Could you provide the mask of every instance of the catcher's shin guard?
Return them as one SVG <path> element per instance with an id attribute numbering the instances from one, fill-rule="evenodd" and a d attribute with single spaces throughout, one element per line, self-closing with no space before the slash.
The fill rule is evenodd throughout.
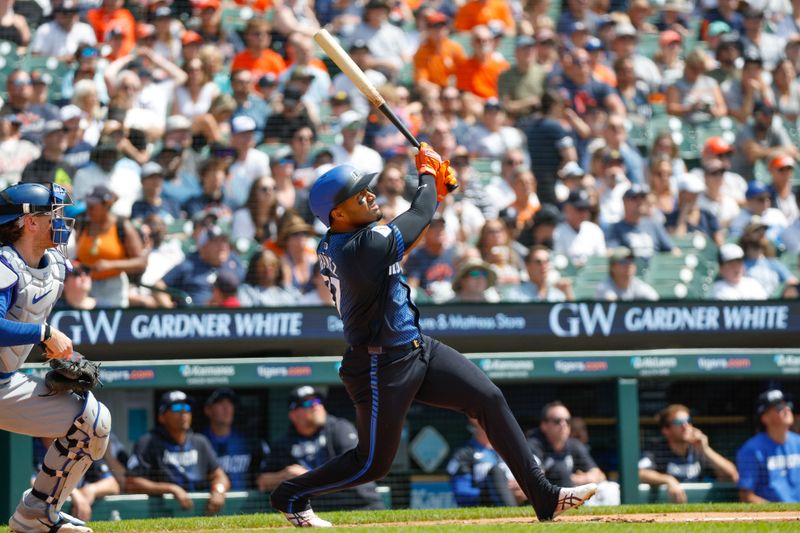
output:
<path id="1" fill-rule="evenodd" d="M 44 458 L 41 471 L 37 474 L 31 494 L 51 505 L 58 512 L 67 498 L 93 462 L 102 458 L 107 448 L 111 424 L 111 417 L 108 408 L 96 400 L 91 392 L 87 392 L 83 411 L 76 418 L 66 436 L 56 439 L 48 450 Z"/>

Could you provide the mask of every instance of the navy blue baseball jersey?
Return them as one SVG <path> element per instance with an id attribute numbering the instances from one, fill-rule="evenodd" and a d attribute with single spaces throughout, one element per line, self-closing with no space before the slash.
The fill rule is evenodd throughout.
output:
<path id="1" fill-rule="evenodd" d="M 673 476 L 680 482 L 698 482 L 713 478 L 713 471 L 711 465 L 705 455 L 698 454 L 692 446 L 689 447 L 685 456 L 680 456 L 674 453 L 667 443 L 661 438 L 651 449 L 644 451 L 638 465 L 640 469 L 650 469 Z"/>
<path id="2" fill-rule="evenodd" d="M 259 463 L 259 450 L 253 443 L 234 430 L 226 436 L 217 436 L 208 429 L 203 434 L 208 438 L 217 456 L 220 466 L 229 478 L 232 490 L 246 490 L 252 487 L 253 474 Z M 265 443 L 261 444 L 267 448 L 262 448 L 262 453 L 269 453 L 269 446 Z"/>
<path id="3" fill-rule="evenodd" d="M 127 464 L 128 475 L 146 478 L 153 481 L 174 483 L 188 491 L 209 491 L 209 475 L 219 467 L 218 458 L 206 436 L 189 431 L 183 444 L 178 444 L 160 427 L 142 436 L 136 444 Z"/>
<path id="4" fill-rule="evenodd" d="M 403 257 L 406 244 L 399 229 L 394 224 L 382 225 L 375 223 L 351 233 L 335 233 L 329 231 L 318 247 L 321 271 L 332 294 L 338 311 L 343 321 L 345 339 L 352 346 L 368 345 L 390 347 L 406 344 L 421 336 L 418 322 L 419 312 L 410 297 L 410 289 L 403 280 L 400 262 Z"/>

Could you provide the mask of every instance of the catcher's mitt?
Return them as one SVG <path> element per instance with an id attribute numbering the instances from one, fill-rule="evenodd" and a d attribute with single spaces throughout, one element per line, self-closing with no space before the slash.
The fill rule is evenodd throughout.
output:
<path id="1" fill-rule="evenodd" d="M 99 378 L 99 363 L 94 363 L 75 351 L 68 359 L 51 359 L 49 363 L 52 369 L 45 375 L 45 383 L 53 394 L 67 391 L 71 391 L 82 395 L 102 384 Z"/>

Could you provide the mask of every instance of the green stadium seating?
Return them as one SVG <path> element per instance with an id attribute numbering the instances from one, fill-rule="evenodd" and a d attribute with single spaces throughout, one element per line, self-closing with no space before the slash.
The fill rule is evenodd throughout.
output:
<path id="1" fill-rule="evenodd" d="M 248 7 L 235 7 L 223 9 L 221 23 L 223 29 L 228 32 L 235 31 L 241 31 L 247 23 L 256 14 Z"/>

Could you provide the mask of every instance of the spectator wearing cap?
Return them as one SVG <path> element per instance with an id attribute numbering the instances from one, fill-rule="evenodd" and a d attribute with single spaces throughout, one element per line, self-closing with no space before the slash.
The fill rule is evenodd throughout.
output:
<path id="1" fill-rule="evenodd" d="M 334 164 L 339 165 L 346 164 L 357 165 L 366 172 L 380 172 L 383 168 L 383 160 L 377 152 L 363 144 L 364 135 L 366 124 L 365 118 L 356 111 L 348 111 L 342 115 L 340 121 L 342 128 L 341 132 L 342 138 L 341 144 L 335 144 L 330 147 L 334 157 Z"/>
<path id="2" fill-rule="evenodd" d="M 786 155 L 781 155 L 769 161 L 768 168 L 772 179 L 769 188 L 772 196 L 771 200 L 773 205 L 784 214 L 789 224 L 792 223 L 800 217 L 800 210 L 797 203 L 798 188 L 792 186 L 793 178 L 796 173 L 797 163 L 793 157 Z"/>
<path id="3" fill-rule="evenodd" d="M 286 85 L 282 92 L 280 109 L 268 117 L 264 130 L 264 140 L 268 143 L 278 143 L 287 144 L 295 132 L 302 128 L 307 127 L 311 128 L 315 136 L 317 127 L 314 121 L 319 117 L 312 118 L 312 114 L 303 101 L 304 91 L 295 80 Z"/>
<path id="4" fill-rule="evenodd" d="M 765 23 L 765 18 L 764 11 L 760 8 L 751 5 L 743 10 L 743 22 L 744 30 L 742 36 L 742 41 L 745 51 L 751 50 L 755 51 L 763 60 L 765 68 L 769 70 L 773 69 L 783 56 L 786 39 L 778 35 L 763 31 Z"/>
<path id="5" fill-rule="evenodd" d="M 200 182 L 202 189 L 202 193 L 186 201 L 182 206 L 182 210 L 186 213 L 188 218 L 193 218 L 200 212 L 215 210 L 219 213 L 229 217 L 231 215 L 224 192 L 224 186 L 229 181 L 228 162 L 224 159 L 209 157 L 200 164 L 199 171 Z"/>
<path id="6" fill-rule="evenodd" d="M 358 442 L 356 428 L 347 420 L 331 415 L 326 410 L 321 392 L 311 385 L 303 385 L 292 390 L 289 395 L 288 414 L 290 425 L 286 433 L 277 439 L 272 447 L 272 452 L 268 455 L 262 472 L 257 479 L 258 489 L 264 491 L 271 491 L 283 481 L 298 476 L 355 447 Z M 356 487 L 315 498 L 314 507 L 326 510 L 382 509 L 383 505 L 374 481 Z"/>
<path id="7" fill-rule="evenodd" d="M 773 389 L 760 394 L 756 403 L 756 415 L 761 431 L 744 443 L 737 453 L 736 461 L 740 476 L 738 484 L 740 500 L 744 502 L 758 503 L 765 502 L 800 502 L 800 485 L 796 481 L 800 473 L 800 435 L 790 430 L 794 422 L 793 403 L 787 399 L 781 390 Z"/>
<path id="8" fill-rule="evenodd" d="M 156 157 L 156 161 L 164 168 L 165 174 L 164 195 L 182 204 L 192 197 L 202 194 L 202 188 L 199 181 L 198 164 L 199 157 L 191 150 L 191 121 L 180 115 L 172 115 L 166 120 L 162 151 Z"/>
<path id="9" fill-rule="evenodd" d="M 498 96 L 498 85 L 499 75 L 510 67 L 508 62 L 495 54 L 495 46 L 492 34 L 488 27 L 484 25 L 479 25 L 472 28 L 471 32 L 472 54 L 459 67 L 456 73 L 456 86 L 459 90 L 471 93 L 482 99 Z"/>
<path id="10" fill-rule="evenodd" d="M 728 80 L 721 86 L 728 109 L 728 114 L 734 117 L 741 123 L 746 123 L 752 115 L 755 103 L 759 102 L 774 106 L 775 98 L 764 76 L 763 63 L 761 56 L 751 51 L 744 56 L 744 63 L 739 77 Z"/>
<path id="11" fill-rule="evenodd" d="M 647 214 L 647 197 L 650 189 L 645 185 L 633 184 L 623 195 L 624 214 L 622 220 L 608 228 L 606 235 L 607 245 L 612 248 L 623 246 L 630 248 L 636 257 L 648 260 L 657 252 L 671 252 L 679 255 L 679 250 L 673 244 L 662 225 L 655 223 Z"/>
<path id="12" fill-rule="evenodd" d="M 595 178 L 584 170 L 577 162 L 572 161 L 566 163 L 558 172 L 559 181 L 556 185 L 556 196 L 560 204 L 565 202 L 572 191 L 578 190 L 584 188 L 588 190 L 594 190 L 595 184 Z"/>
<path id="13" fill-rule="evenodd" d="M 659 6 L 655 22 L 655 27 L 657 31 L 661 32 L 670 30 L 675 31 L 685 36 L 689 34 L 689 17 L 693 8 L 684 0 L 667 0 Z"/>
<path id="14" fill-rule="evenodd" d="M 71 190 L 75 169 L 64 162 L 64 156 L 67 146 L 67 140 L 63 125 L 60 120 L 50 120 L 45 123 L 42 135 L 42 151 L 40 157 L 30 162 L 22 172 L 21 183 L 56 183 L 66 187 Z"/>
<path id="15" fill-rule="evenodd" d="M 536 63 L 536 41 L 532 36 L 521 35 L 516 38 L 514 55 L 515 59 L 514 64 L 500 75 L 498 81 L 498 95 L 503 106 L 509 115 L 516 120 L 528 116 L 539 107 L 544 90 L 544 84 L 546 73 L 543 67 Z"/>
<path id="16" fill-rule="evenodd" d="M 314 247 L 310 245 L 309 238 L 313 233 L 313 227 L 295 213 L 287 212 L 280 221 L 277 243 L 282 252 L 281 259 L 281 266 L 283 273 L 284 286 L 304 293 L 313 289 L 312 278 L 314 266 L 319 260 Z"/>
<path id="17" fill-rule="evenodd" d="M 129 307 L 129 274 L 138 274 L 145 270 L 148 259 L 140 236 L 129 220 L 111 213 L 111 208 L 119 197 L 105 185 L 101 184 L 94 187 L 85 198 L 87 206 L 87 221 L 76 236 L 76 256 L 83 266 L 90 268 L 93 285 L 91 294 L 97 301 L 97 306 L 102 308 L 117 307 Z"/>
<path id="18" fill-rule="evenodd" d="M 513 35 L 515 31 L 516 25 L 512 11 L 508 3 L 501 0 L 469 0 L 459 7 L 456 13 L 453 23 L 454 29 L 461 32 L 467 32 L 472 30 L 479 25 L 487 25 L 493 21 L 500 21 L 506 35 Z"/>
<path id="19" fill-rule="evenodd" d="M 637 300 L 656 301 L 660 298 L 654 288 L 636 276 L 637 267 L 633 251 L 625 246 L 612 249 L 609 258 L 609 277 L 598 285 L 595 294 L 595 299 L 602 301 L 630 301 Z"/>
<path id="20" fill-rule="evenodd" d="M 177 288 L 187 292 L 192 299 L 192 306 L 205 306 L 212 296 L 212 285 L 219 271 L 224 269 L 233 271 L 241 280 L 243 275 L 238 256 L 232 253 L 228 235 L 219 225 L 200 225 L 197 240 L 197 251 L 188 255 L 184 261 L 165 274 L 157 286 L 161 288 Z M 172 305 L 168 302 L 164 302 L 168 308 Z"/>
<path id="21" fill-rule="evenodd" d="M 152 46 L 154 53 L 174 63 L 180 63 L 181 59 L 181 50 L 183 43 L 182 38 L 179 38 L 181 32 L 188 35 L 188 31 L 184 32 L 182 26 L 176 19 L 171 6 L 165 2 L 150 3 L 149 10 L 149 20 L 152 24 L 155 30 Z"/>
<path id="22" fill-rule="evenodd" d="M 84 130 L 87 124 L 82 111 L 76 106 L 72 104 L 68 104 L 60 109 L 60 119 L 62 122 L 65 133 L 67 147 L 64 154 L 64 162 L 77 170 L 88 165 L 93 146 L 83 139 Z"/>
<path id="23" fill-rule="evenodd" d="M 369 48 L 370 58 L 367 66 L 382 72 L 390 79 L 395 79 L 404 65 L 411 62 L 411 55 L 406 47 L 406 37 L 400 28 L 389 22 L 389 15 L 391 7 L 387 0 L 369 0 L 364 7 L 361 22 L 357 25 L 346 35 L 345 42 L 349 46 L 358 41 L 364 41 Z"/>
<path id="24" fill-rule="evenodd" d="M 41 116 L 46 120 L 61 120 L 59 111 L 59 107 L 49 102 L 49 86 L 54 81 L 51 75 L 40 69 L 35 69 L 30 72 L 31 85 L 32 87 L 30 105 L 28 110 L 35 115 Z"/>
<path id="25" fill-rule="evenodd" d="M 796 123 L 800 117 L 800 80 L 797 75 L 797 71 L 792 61 L 786 58 L 780 60 L 772 71 L 772 90 L 775 97 L 776 110 L 782 118 L 790 123 Z"/>
<path id="26" fill-rule="evenodd" d="M 256 124 L 256 129 L 254 135 L 254 141 L 256 145 L 260 144 L 263 137 L 263 133 L 267 118 L 272 112 L 272 107 L 271 103 L 261 97 L 252 90 L 254 79 L 252 72 L 243 69 L 231 72 L 230 79 L 233 97 L 236 103 L 236 108 L 232 115 L 232 119 L 241 116 L 246 116 L 254 120 Z"/>
<path id="27" fill-rule="evenodd" d="M 684 69 L 684 62 L 681 57 L 682 51 L 683 38 L 682 34 L 674 30 L 667 30 L 660 33 L 659 38 L 660 49 L 655 54 L 654 60 L 662 75 L 662 83 L 665 85 L 670 85 L 682 77 Z"/>
<path id="28" fill-rule="evenodd" d="M 424 38 L 413 57 L 414 67 L 414 80 L 418 89 L 425 94 L 433 94 L 436 89 L 441 90 L 449 86 L 456 76 L 457 71 L 462 62 L 466 60 L 466 53 L 461 45 L 449 38 L 449 17 L 444 13 L 430 10 L 425 16 L 426 23 L 424 33 Z"/>
<path id="29" fill-rule="evenodd" d="M 136 20 L 128 9 L 123 7 L 123 0 L 102 0 L 101 5 L 97 8 L 89 10 L 86 15 L 87 22 L 91 25 L 95 32 L 97 42 L 104 42 L 108 33 L 114 28 L 122 39 L 122 43 L 118 52 L 120 56 L 124 56 L 130 53 L 134 48 L 136 41 Z"/>
<path id="30" fill-rule="evenodd" d="M 660 431 L 660 438 L 644 451 L 639 462 L 639 476 L 641 481 L 655 487 L 666 484 L 669 500 L 675 503 L 686 503 L 687 497 L 681 483 L 702 482 L 712 476 L 719 481 L 738 481 L 738 473 L 734 464 L 711 447 L 708 436 L 694 425 L 687 406 L 680 404 L 671 404 L 660 411 L 657 420 Z"/>
<path id="31" fill-rule="evenodd" d="M 507 150 L 524 148 L 526 140 L 522 131 L 515 127 L 508 125 L 507 115 L 499 99 L 492 97 L 485 101 L 482 114 L 479 123 L 471 127 L 468 135 L 471 140 L 468 146 L 471 153 L 477 157 L 492 158 L 500 158 Z"/>
<path id="32" fill-rule="evenodd" d="M 319 59 L 315 57 L 314 44 L 310 36 L 304 32 L 296 31 L 289 35 L 286 43 L 287 69 L 279 75 L 278 80 L 281 85 L 285 85 L 292 79 L 300 79 L 309 84 L 303 96 L 305 102 L 312 105 L 317 110 L 323 105 L 331 90 L 331 79 L 324 64 Z"/>
<path id="33" fill-rule="evenodd" d="M 590 194 L 585 189 L 577 189 L 570 192 L 563 206 L 564 221 L 556 226 L 553 236 L 553 251 L 568 257 L 573 264 L 579 267 L 585 264 L 589 257 L 606 255 L 605 233 L 591 219 L 591 212 L 592 206 Z"/>
<path id="34" fill-rule="evenodd" d="M 157 162 L 151 161 L 144 164 L 141 171 L 142 198 L 133 203 L 131 214 L 133 220 L 142 220 L 151 214 L 156 214 L 169 224 L 181 218 L 181 212 L 179 204 L 170 198 L 164 197 L 162 193 L 164 184 L 164 170 Z"/>
<path id="35" fill-rule="evenodd" d="M 721 227 L 728 228 L 731 222 L 740 212 L 740 207 L 734 196 L 724 186 L 725 165 L 719 158 L 705 158 L 700 170 L 705 184 L 705 189 L 698 201 L 698 205 L 715 216 L 719 221 Z"/>
<path id="36" fill-rule="evenodd" d="M 800 156 L 800 150 L 795 146 L 780 119 L 775 117 L 775 108 L 770 104 L 763 102 L 755 102 L 753 110 L 753 120 L 743 125 L 736 134 L 735 149 L 731 162 L 731 169 L 747 180 L 751 180 L 755 178 L 754 169 L 756 162 L 761 161 L 766 162 L 779 155 L 788 155 L 796 159 Z"/>
<path id="37" fill-rule="evenodd" d="M 574 131 L 564 125 L 569 102 L 561 93 L 554 90 L 547 90 L 542 98 L 541 116 L 535 117 L 525 129 L 530 166 L 538 182 L 537 192 L 541 201 L 548 203 L 556 203 L 555 190 L 558 170 L 569 161 L 577 161 L 577 152 L 575 147 L 576 137 Z"/>
<path id="38" fill-rule="evenodd" d="M 73 0 L 63 0 L 61 3 L 53 6 L 53 19 L 41 25 L 35 30 L 30 46 L 31 54 L 56 58 L 61 61 L 68 62 L 72 60 L 76 51 L 81 44 L 95 45 L 97 41 L 95 33 L 90 25 L 79 20 L 79 5 Z"/>
<path id="39" fill-rule="evenodd" d="M 569 99 L 569 109 L 583 119 L 590 111 L 600 110 L 625 116 L 625 108 L 617 93 L 609 86 L 593 77 L 588 52 L 582 48 L 576 48 L 563 54 L 561 58 L 561 71 L 552 73 L 546 82 L 549 88 L 565 91 Z M 583 126 L 578 132 L 583 132 Z"/>
<path id="40" fill-rule="evenodd" d="M 237 54 L 232 61 L 230 68 L 232 72 L 243 69 L 251 71 L 257 79 L 268 73 L 278 76 L 286 67 L 285 62 L 281 56 L 270 48 L 271 39 L 270 34 L 271 29 L 269 24 L 266 20 L 256 17 L 252 17 L 243 30 L 246 48 Z"/>
<path id="41" fill-rule="evenodd" d="M 354 63 L 360 67 L 369 81 L 376 87 L 379 88 L 387 83 L 388 79 L 386 75 L 372 66 L 373 62 L 370 50 L 366 41 L 362 40 L 354 40 L 349 45 L 348 52 Z M 340 91 L 345 93 L 349 96 L 353 110 L 359 112 L 362 116 L 366 116 L 370 111 L 370 103 L 366 98 L 347 76 L 343 73 L 338 73 L 333 77 L 331 90 L 334 95 Z"/>
<path id="42" fill-rule="evenodd" d="M 714 47 L 709 48 L 714 51 L 714 58 L 716 63 L 715 68 L 709 71 L 708 75 L 717 81 L 721 85 L 727 81 L 737 79 L 740 74 L 742 50 L 739 35 L 731 33 L 729 27 L 726 23 L 718 21 L 711 25 L 709 31 L 709 35 L 713 35 L 716 30 L 715 25 L 724 25 L 725 32 L 721 32 L 717 38 L 718 44 Z"/>
<path id="43" fill-rule="evenodd" d="M 766 300 L 769 296 L 763 286 L 756 280 L 746 275 L 744 264 L 744 252 L 738 244 L 727 243 L 720 247 L 718 254 L 719 270 L 719 278 L 713 285 L 708 299 L 717 300 Z"/>
<path id="44" fill-rule="evenodd" d="M 258 124 L 248 115 L 237 115 L 231 121 L 231 134 L 230 145 L 236 152 L 236 157 L 228 170 L 229 179 L 224 182 L 223 189 L 226 204 L 232 209 L 237 209 L 245 204 L 251 186 L 254 181 L 261 177 L 270 175 L 269 156 L 261 151 L 255 149 L 255 131 Z"/>
<path id="45" fill-rule="evenodd" d="M 637 51 L 637 47 L 639 35 L 635 27 L 627 22 L 623 22 L 615 25 L 613 36 L 611 43 L 611 49 L 615 57 L 632 58 L 637 79 L 642 80 L 649 87 L 652 92 L 657 92 L 661 90 L 662 80 L 661 74 L 656 65 L 650 58 Z"/>
<path id="46" fill-rule="evenodd" d="M 715 242 L 718 247 L 724 242 L 724 237 L 717 217 L 700 206 L 698 201 L 701 194 L 705 192 L 705 182 L 699 175 L 690 173 L 685 173 L 677 178 L 677 187 L 678 193 L 676 206 L 674 210 L 666 216 L 665 226 L 670 234 L 677 236 L 682 236 L 698 232 L 704 234 Z"/>
<path id="47" fill-rule="evenodd" d="M 577 0 L 569 0 L 564 3 L 564 8 L 563 8 L 556 23 L 556 32 L 561 35 L 568 35 L 575 22 L 581 22 L 593 33 L 596 28 L 599 15 L 589 8 L 588 2 Z"/>
<path id="48" fill-rule="evenodd" d="M 497 303 L 502 300 L 496 286 L 498 278 L 496 271 L 490 263 L 477 258 L 468 258 L 461 262 L 451 282 L 453 296 L 448 302 L 469 303 Z"/>
<path id="49" fill-rule="evenodd" d="M 292 176 L 293 185 L 297 188 L 306 188 L 317 178 L 317 172 L 315 168 L 316 153 L 314 147 L 316 137 L 313 128 L 305 126 L 298 129 L 292 134 L 289 146 L 291 152 L 290 156 L 294 164 L 294 168 Z M 326 154 L 332 158 L 333 154 L 331 146 L 325 146 Z"/>
<path id="50" fill-rule="evenodd" d="M 682 117 L 692 123 L 699 123 L 724 116 L 727 112 L 727 107 L 721 90 L 717 81 L 705 74 L 710 68 L 708 54 L 700 48 L 695 48 L 688 55 L 684 63 L 683 76 L 666 88 L 666 102 L 667 112 L 671 115 Z"/>
<path id="51" fill-rule="evenodd" d="M 617 82 L 616 76 L 610 65 L 610 60 L 605 52 L 605 47 L 602 41 L 598 38 L 593 36 L 589 36 L 583 46 L 587 53 L 592 77 L 612 87 L 617 88 Z"/>
<path id="52" fill-rule="evenodd" d="M 701 155 L 701 165 L 711 164 L 716 167 L 711 160 L 719 160 L 723 169 L 723 193 L 728 195 L 735 199 L 737 203 L 744 204 L 745 200 L 745 194 L 747 187 L 747 182 L 741 175 L 731 171 L 732 163 L 732 157 L 735 151 L 734 146 L 719 136 L 708 137 L 705 143 L 703 151 Z"/>
<path id="53" fill-rule="evenodd" d="M 451 284 L 455 271 L 454 267 L 458 250 L 447 238 L 446 221 L 441 217 L 435 217 L 431 222 L 423 238 L 421 245 L 414 248 L 409 254 L 404 268 L 409 286 L 416 289 L 418 297 L 426 296 L 436 303 L 441 303 L 452 297 Z"/>
<path id="54" fill-rule="evenodd" d="M 56 306 L 61 309 L 88 310 L 96 309 L 97 304 L 96 299 L 91 296 L 92 282 L 90 274 L 90 269 L 82 265 L 77 261 L 72 261 L 72 269 L 66 273 L 62 295 Z"/>
<path id="55" fill-rule="evenodd" d="M 217 275 L 212 286 L 212 293 L 207 305 L 213 307 L 217 307 L 233 309 L 243 307 L 238 297 L 238 292 L 241 281 L 238 275 L 231 271 L 227 270 L 220 270 Z"/>
<path id="56" fill-rule="evenodd" d="M 244 48 L 244 45 L 238 31 L 229 31 L 222 27 L 222 12 L 220 0 L 193 0 L 192 5 L 198 15 L 199 22 L 198 25 L 194 30 L 201 36 L 203 42 L 214 46 L 218 48 L 222 51 L 226 61 L 231 60 L 236 52 Z"/>
<path id="57" fill-rule="evenodd" d="M 753 217 L 757 215 L 759 222 L 767 226 L 767 236 L 774 243 L 783 230 L 788 226 L 788 222 L 784 214 L 778 209 L 771 206 L 772 198 L 770 190 L 766 185 L 753 180 L 748 186 L 746 193 L 746 202 L 745 206 L 731 223 L 729 233 L 729 238 L 738 238 L 743 232 L 747 225 L 753 221 Z"/>
<path id="58" fill-rule="evenodd" d="M 40 148 L 35 144 L 21 137 L 21 119 L 13 114 L 0 115 L 0 189 L 16 184 L 20 181 L 24 168 L 41 154 Z"/>
<path id="59" fill-rule="evenodd" d="M 225 496 L 230 487 L 229 479 L 221 467 L 216 454 L 208 438 L 191 430 L 192 406 L 188 397 L 183 391 L 173 390 L 163 394 L 160 399 L 157 418 L 158 425 L 140 438 L 136 443 L 127 464 L 126 492 L 154 495 L 172 494 L 184 511 L 192 508 L 193 504 L 187 493 L 201 491 L 211 493 L 205 509 L 207 514 L 215 514 L 221 510 L 225 501 Z"/>
<path id="60" fill-rule="evenodd" d="M 725 22 L 732 30 L 740 35 L 744 32 L 744 19 L 738 9 L 740 4 L 740 0 L 724 0 L 716 3 L 717 5 L 705 11 L 704 18 L 701 28 L 701 38 L 706 39 L 709 25 L 717 21 Z"/>
<path id="61" fill-rule="evenodd" d="M 746 227 L 739 240 L 739 244 L 745 253 L 744 262 L 746 275 L 756 280 L 763 286 L 770 297 L 781 295 L 785 298 L 797 298 L 798 280 L 780 260 L 776 259 L 775 247 L 766 236 L 767 226 L 756 219 Z"/>
<path id="62" fill-rule="evenodd" d="M 502 301 L 525 302 L 556 302 L 571 301 L 575 299 L 570 278 L 563 278 L 557 275 L 552 269 L 551 263 L 552 253 L 548 248 L 542 245 L 536 245 L 529 249 L 525 258 L 525 265 L 529 280 L 523 282 L 518 286 L 502 293 Z"/>

